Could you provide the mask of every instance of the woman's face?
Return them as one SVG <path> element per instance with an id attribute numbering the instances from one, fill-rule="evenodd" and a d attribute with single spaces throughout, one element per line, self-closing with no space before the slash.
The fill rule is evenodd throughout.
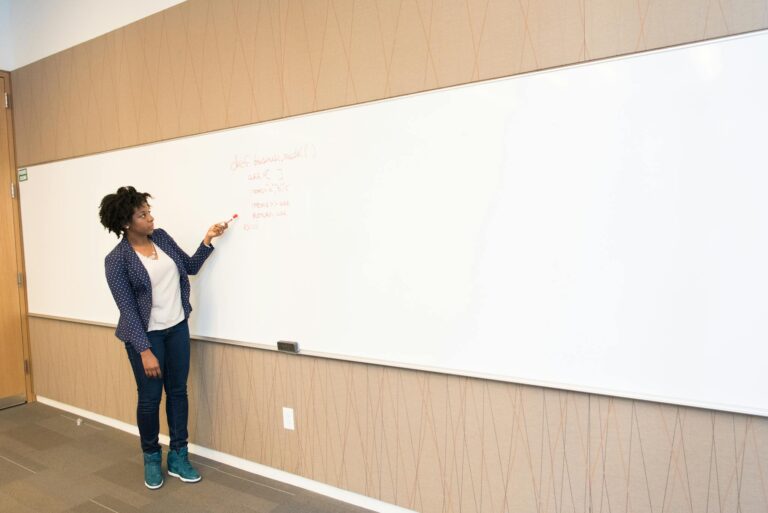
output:
<path id="1" fill-rule="evenodd" d="M 127 230 L 135 235 L 146 236 L 153 234 L 154 229 L 154 219 L 151 213 L 150 206 L 146 203 L 135 209 Z"/>

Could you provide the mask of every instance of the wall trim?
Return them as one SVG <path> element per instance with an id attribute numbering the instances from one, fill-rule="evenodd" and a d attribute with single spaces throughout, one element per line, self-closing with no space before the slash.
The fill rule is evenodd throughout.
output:
<path id="1" fill-rule="evenodd" d="M 369 497 L 306 478 L 248 460 L 198 445 L 189 443 L 189 452 L 242 470 L 329 497 L 356 506 L 382 513 L 417 513 L 417 512 L 394 505 Z M 41 403 L 117 429 L 138 436 L 139 435 L 137 426 L 77 407 L 38 395 L 36 400 Z M 159 438 L 162 444 L 168 445 L 170 438 L 162 433 Z"/>

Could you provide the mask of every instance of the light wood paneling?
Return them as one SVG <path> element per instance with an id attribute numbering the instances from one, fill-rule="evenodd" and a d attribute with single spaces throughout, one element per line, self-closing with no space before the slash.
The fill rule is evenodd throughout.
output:
<path id="1" fill-rule="evenodd" d="M 768 26 L 768 2 L 762 0 L 641 2 L 624 0 L 538 0 L 530 2 L 499 0 L 393 1 L 389 0 L 277 1 L 236 0 L 225 2 L 190 0 L 145 19 L 22 68 L 15 70 L 18 162 L 27 165 L 177 137 L 404 94 L 759 29 Z"/>
<path id="2" fill-rule="evenodd" d="M 425 513 L 462 511 L 471 513 L 629 511 L 640 513 L 670 511 L 759 513 L 768 510 L 768 490 L 763 476 L 768 475 L 768 419 L 392 368 L 284 354 L 271 351 L 194 341 L 190 382 L 191 442 Z M 123 345 L 113 337 L 111 329 L 36 318 L 30 320 L 37 371 L 37 391 L 41 395 L 133 424 L 135 412 L 135 386 Z M 282 428 L 282 406 L 294 407 L 297 430 L 287 431 Z"/>
<path id="3" fill-rule="evenodd" d="M 628 0 L 593 0 L 584 2 L 585 14 L 585 40 L 587 60 L 625 54 L 762 29 L 768 25 L 768 1 L 756 0 L 717 2 L 702 0 L 659 2 Z"/>

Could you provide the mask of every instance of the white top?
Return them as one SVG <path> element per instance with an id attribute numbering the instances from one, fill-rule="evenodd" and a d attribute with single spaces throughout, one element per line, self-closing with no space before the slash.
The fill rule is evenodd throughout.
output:
<path id="1" fill-rule="evenodd" d="M 170 257 L 155 244 L 157 259 L 145 256 L 137 252 L 149 275 L 152 287 L 152 306 L 147 331 L 154 331 L 169 328 L 184 320 L 184 313 L 181 301 L 180 278 L 176 265 Z"/>

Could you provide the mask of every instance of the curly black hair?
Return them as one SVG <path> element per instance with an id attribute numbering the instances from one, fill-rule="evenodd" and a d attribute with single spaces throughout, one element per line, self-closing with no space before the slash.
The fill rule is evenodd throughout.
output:
<path id="1" fill-rule="evenodd" d="M 147 203 L 147 199 L 152 197 L 149 193 L 143 192 L 138 192 L 133 186 L 125 186 L 119 188 L 116 193 L 107 195 L 101 200 L 99 214 L 101 224 L 109 231 L 115 233 L 118 238 L 124 234 L 126 225 L 130 224 L 133 215 L 136 209 L 141 207 Z"/>

